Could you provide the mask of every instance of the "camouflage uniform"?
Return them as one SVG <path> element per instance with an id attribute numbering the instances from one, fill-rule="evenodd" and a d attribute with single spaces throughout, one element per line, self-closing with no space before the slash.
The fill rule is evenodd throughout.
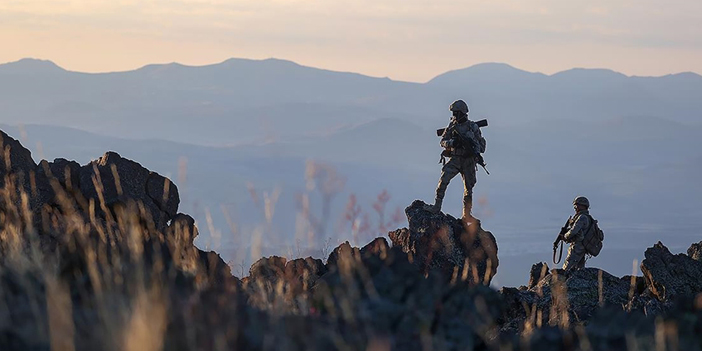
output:
<path id="1" fill-rule="evenodd" d="M 436 190 L 435 209 L 440 210 L 446 190 L 450 181 L 459 173 L 462 175 L 464 186 L 464 216 L 469 215 L 472 207 L 472 202 L 473 188 L 476 183 L 477 160 L 474 151 L 481 153 L 485 153 L 486 142 L 482 135 L 479 127 L 475 122 L 468 120 L 466 116 L 458 118 L 454 116 L 451 120 L 442 137 L 440 145 L 450 151 L 450 160 L 444 164 L 439 182 Z M 460 134 L 464 142 L 470 143 L 470 145 L 458 145 L 462 142 L 454 133 Z"/>
<path id="2" fill-rule="evenodd" d="M 566 271 L 570 271 L 584 268 L 585 264 L 587 251 L 583 243 L 584 238 L 586 233 L 590 228 L 591 223 L 588 210 L 583 210 L 578 212 L 574 218 L 573 217 L 571 228 L 564 235 L 564 241 L 570 244 L 567 256 L 562 267 Z"/>

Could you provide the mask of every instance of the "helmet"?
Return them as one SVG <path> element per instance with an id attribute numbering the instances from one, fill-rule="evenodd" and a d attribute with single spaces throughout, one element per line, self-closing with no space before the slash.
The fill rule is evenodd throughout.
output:
<path id="1" fill-rule="evenodd" d="M 467 114 L 469 111 L 467 104 L 462 100 L 456 100 L 450 105 L 449 110 L 453 112 L 457 112 L 455 111 L 461 112 L 465 114 Z"/>
<path id="2" fill-rule="evenodd" d="M 590 206 L 589 200 L 585 197 L 583 196 L 579 196 L 575 198 L 573 202 L 574 205 L 581 205 L 586 207 L 587 208 L 591 207 Z"/>

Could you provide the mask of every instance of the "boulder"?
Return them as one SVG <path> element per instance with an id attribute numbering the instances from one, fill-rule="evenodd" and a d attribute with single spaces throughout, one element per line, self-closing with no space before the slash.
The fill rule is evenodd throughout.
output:
<path id="1" fill-rule="evenodd" d="M 425 272 L 436 270 L 448 277 L 456 277 L 469 281 L 473 284 L 490 284 L 492 277 L 496 274 L 499 263 L 497 256 L 497 246 L 495 238 L 490 232 L 483 230 L 479 221 L 466 226 L 464 222 L 446 214 L 432 212 L 430 206 L 421 201 L 417 200 L 405 209 L 409 224 L 409 228 L 399 229 L 388 234 L 394 246 L 399 247 L 411 256 L 414 263 Z"/>
<path id="2" fill-rule="evenodd" d="M 648 248 L 645 252 L 645 258 L 641 264 L 641 270 L 645 279 L 647 287 L 656 298 L 662 302 L 671 301 L 679 297 L 693 296 L 698 293 L 702 292 L 702 262 L 698 261 L 687 255 L 681 254 L 673 255 L 660 241 L 652 247 Z"/>
<path id="3" fill-rule="evenodd" d="M 82 167 L 80 174 L 80 187 L 84 196 L 96 204 L 96 208 L 100 209 L 101 203 L 104 199 L 104 205 L 110 208 L 117 204 L 125 204 L 130 201 L 134 201 L 142 205 L 150 217 L 157 229 L 164 229 L 171 218 L 176 214 L 179 200 L 177 188 L 167 179 L 149 171 L 138 163 L 122 157 L 114 152 L 108 152 L 100 158 Z"/>

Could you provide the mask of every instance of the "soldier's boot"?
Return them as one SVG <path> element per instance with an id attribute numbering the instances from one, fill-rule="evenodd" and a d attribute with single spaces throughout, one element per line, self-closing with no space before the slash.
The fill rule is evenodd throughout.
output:
<path id="1" fill-rule="evenodd" d="M 435 213 L 439 213 L 441 211 L 443 200 L 443 198 L 436 197 L 433 206 L 431 206 L 431 211 Z"/>
<path id="2" fill-rule="evenodd" d="M 465 223 L 468 224 L 474 223 L 476 220 L 476 218 L 472 216 L 471 212 L 472 210 L 472 199 L 470 198 L 465 198 L 463 202 L 463 209 L 462 218 Z"/>

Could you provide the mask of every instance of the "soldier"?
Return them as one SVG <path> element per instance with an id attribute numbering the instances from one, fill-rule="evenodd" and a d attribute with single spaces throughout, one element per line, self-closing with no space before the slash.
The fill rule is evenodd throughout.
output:
<path id="1" fill-rule="evenodd" d="M 584 268 L 586 260 L 587 251 L 583 242 L 587 231 L 591 229 L 591 218 L 589 215 L 589 210 L 590 204 L 588 199 L 583 196 L 579 196 L 574 199 L 573 204 L 575 215 L 571 221 L 569 230 L 563 236 L 563 240 L 570 244 L 567 256 L 562 267 L 567 273 L 576 270 Z"/>
<path id="2" fill-rule="evenodd" d="M 446 190 L 451 179 L 460 173 L 463 179 L 464 186 L 463 209 L 463 219 L 469 223 L 474 219 L 471 215 L 473 188 L 476 182 L 477 163 L 481 153 L 485 153 L 486 141 L 482 136 L 480 129 L 476 123 L 468 119 L 468 106 L 463 100 L 457 100 L 450 105 L 449 109 L 453 115 L 449 124 L 445 130 L 440 143 L 446 150 L 441 154 L 449 156 L 449 161 L 444 163 L 441 176 L 436 191 L 436 195 L 433 210 L 439 213 L 441 209 Z"/>

